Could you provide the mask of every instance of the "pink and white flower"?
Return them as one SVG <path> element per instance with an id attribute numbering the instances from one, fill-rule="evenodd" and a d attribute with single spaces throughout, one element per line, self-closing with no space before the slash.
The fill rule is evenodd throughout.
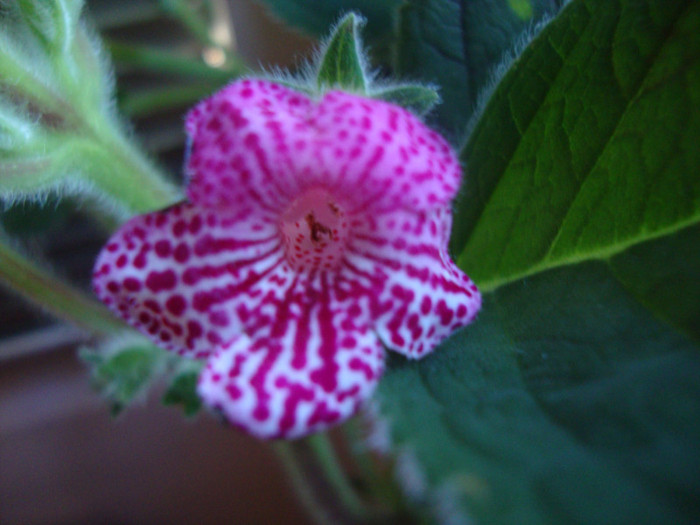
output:
<path id="1" fill-rule="evenodd" d="M 161 346 L 184 356 L 207 361 L 197 389 L 205 403 L 222 412 L 231 423 L 261 438 L 295 438 L 348 419 L 372 393 L 383 371 L 384 347 L 414 359 L 425 356 L 456 329 L 473 321 L 482 301 L 475 285 L 448 259 L 447 246 L 451 225 L 450 205 L 462 176 L 455 155 L 444 139 L 403 108 L 339 91 L 327 92 L 319 101 L 277 84 L 260 80 L 245 80 L 234 83 L 192 109 L 185 124 L 192 145 L 186 165 L 188 201 L 168 209 L 133 218 L 116 233 L 99 256 L 94 273 L 95 292 L 116 313 Z"/>

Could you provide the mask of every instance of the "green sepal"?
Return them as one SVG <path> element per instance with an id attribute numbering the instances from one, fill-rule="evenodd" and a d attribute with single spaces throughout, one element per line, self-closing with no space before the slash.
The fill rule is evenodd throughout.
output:
<path id="1" fill-rule="evenodd" d="M 378 99 L 393 103 L 405 108 L 420 116 L 427 114 L 440 102 L 440 97 L 437 90 L 433 87 L 429 86 L 405 84 L 382 89 L 373 93 L 372 98 Z"/>
<path id="2" fill-rule="evenodd" d="M 182 365 L 178 371 L 174 374 L 162 399 L 162 403 L 167 406 L 180 405 L 186 417 L 191 417 L 198 413 L 202 406 L 202 402 L 196 391 L 197 380 L 202 367 L 201 363 L 196 361 L 182 360 Z"/>
<path id="3" fill-rule="evenodd" d="M 368 82 L 364 62 L 359 34 L 359 28 L 364 23 L 364 19 L 350 12 L 342 19 L 334 29 L 322 53 L 317 74 L 316 82 L 320 91 L 330 88 L 339 88 L 349 91 L 365 94 Z"/>
<path id="4" fill-rule="evenodd" d="M 110 404 L 112 415 L 118 415 L 136 399 L 145 393 L 148 387 L 164 370 L 167 364 L 168 356 L 165 351 L 154 346 L 140 337 L 130 334 L 108 340 L 98 350 L 84 349 L 80 351 L 80 358 L 91 367 L 91 377 L 94 387 L 107 398 Z"/>

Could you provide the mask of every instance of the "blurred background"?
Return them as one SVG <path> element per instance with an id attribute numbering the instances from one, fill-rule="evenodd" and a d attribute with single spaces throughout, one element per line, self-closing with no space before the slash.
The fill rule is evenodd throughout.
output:
<path id="1" fill-rule="evenodd" d="M 271 447 L 221 426 L 205 413 L 186 421 L 180 409 L 161 406 L 162 387 L 115 419 L 110 416 L 108 404 L 91 387 L 88 369 L 76 355 L 86 336 L 76 329 L 56 322 L 0 287 L 0 524 L 111 524 L 308 523 Z M 95 26 L 112 56 L 116 70 L 117 104 L 138 140 L 174 178 L 180 177 L 183 155 L 182 115 L 192 104 L 244 72 L 246 68 L 296 67 L 308 53 L 314 42 L 280 24 L 259 4 L 251 0 L 120 0 L 88 0 L 86 16 Z M 0 212 L 0 225 L 12 236 L 21 239 L 24 250 L 54 267 L 58 274 L 87 289 L 93 261 L 108 232 L 86 219 L 81 203 L 49 201 L 42 205 L 16 205 Z"/>

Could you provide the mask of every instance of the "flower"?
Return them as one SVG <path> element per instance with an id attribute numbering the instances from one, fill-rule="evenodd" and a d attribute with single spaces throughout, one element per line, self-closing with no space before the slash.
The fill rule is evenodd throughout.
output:
<path id="1" fill-rule="evenodd" d="M 207 360 L 197 388 L 204 402 L 222 413 L 232 424 L 262 438 L 295 438 L 346 420 L 371 395 L 383 371 L 384 347 L 414 359 L 423 357 L 454 330 L 471 322 L 480 307 L 481 297 L 473 282 L 448 259 L 447 246 L 451 225 L 450 205 L 462 176 L 455 155 L 444 139 L 407 111 L 392 104 L 339 91 L 330 91 L 317 100 L 270 81 L 244 80 L 233 83 L 192 109 L 185 123 L 191 146 L 186 164 L 188 202 L 129 220 L 113 237 L 97 259 L 94 276 L 95 292 L 111 309 L 159 345 L 186 357 Z"/>

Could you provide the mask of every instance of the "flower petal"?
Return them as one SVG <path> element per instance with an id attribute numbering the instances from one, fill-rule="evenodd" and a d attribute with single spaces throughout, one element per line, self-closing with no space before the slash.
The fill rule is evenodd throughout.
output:
<path id="1" fill-rule="evenodd" d="M 409 112 L 392 104 L 337 91 L 328 93 L 318 102 L 285 87 L 262 80 L 244 80 L 233 84 L 201 103 L 188 114 L 186 128 L 191 140 L 191 148 L 186 168 L 189 178 L 188 195 L 193 202 L 218 209 L 258 207 L 269 210 L 280 209 L 306 190 L 320 185 L 336 195 L 344 195 L 352 211 L 359 209 L 387 210 L 403 207 L 414 210 L 427 209 L 450 202 L 458 188 L 461 172 L 456 157 L 445 140 Z"/>
<path id="2" fill-rule="evenodd" d="M 296 438 L 329 427 L 350 417 L 372 393 L 383 370 L 383 349 L 375 334 L 365 325 L 361 325 L 350 315 L 346 306 L 339 303 L 320 276 L 314 283 L 300 281 L 288 294 L 286 303 L 279 306 L 277 321 L 250 337 L 244 335 L 224 346 L 210 359 L 200 378 L 198 392 L 206 404 L 222 412 L 229 422 L 253 435 L 263 438 Z M 309 300 L 309 286 L 318 297 Z"/>
<path id="3" fill-rule="evenodd" d="M 473 282 L 450 260 L 447 249 L 452 216 L 448 208 L 440 208 L 429 212 L 413 213 L 400 211 L 375 217 L 362 232 L 357 232 L 350 246 L 343 273 L 359 280 L 370 298 L 374 329 L 386 347 L 412 358 L 420 358 L 431 352 L 438 344 L 455 330 L 470 323 L 481 307 L 481 296 Z"/>
<path id="4" fill-rule="evenodd" d="M 264 218 L 241 218 L 223 217 L 192 204 L 181 204 L 166 210 L 136 217 L 125 224 L 113 237 L 98 257 L 92 283 L 99 298 L 127 322 L 147 335 L 158 345 L 190 357 L 203 358 L 223 342 L 233 339 L 249 323 L 255 322 L 250 313 L 263 301 L 275 296 L 282 297 L 291 281 L 291 271 L 284 260 L 284 249 L 275 224 Z"/>
<path id="5" fill-rule="evenodd" d="M 274 211 L 282 206 L 301 191 L 297 184 L 298 143 L 308 147 L 311 128 L 306 122 L 314 103 L 306 96 L 274 83 L 249 79 L 233 83 L 196 106 L 186 117 L 186 130 L 190 140 L 190 149 L 185 168 L 189 177 L 188 196 L 194 203 L 222 210 L 233 208 L 262 208 Z M 301 150 L 301 157 L 308 155 Z"/>
<path id="6" fill-rule="evenodd" d="M 443 137 L 425 125 L 409 111 L 395 105 L 338 91 L 327 93 L 317 107 L 313 124 L 316 130 L 315 163 L 319 183 L 325 180 L 329 191 L 349 196 L 359 208 L 370 209 L 374 212 L 392 210 L 401 207 L 411 210 L 424 210 L 447 204 L 453 199 L 460 184 L 461 169 L 454 153 Z"/>

